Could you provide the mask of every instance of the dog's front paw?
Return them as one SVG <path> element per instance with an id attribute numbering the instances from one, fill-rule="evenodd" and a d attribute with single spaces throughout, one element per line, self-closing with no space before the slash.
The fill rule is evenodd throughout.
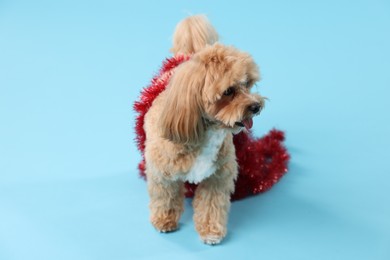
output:
<path id="1" fill-rule="evenodd" d="M 209 235 L 201 237 L 202 241 L 206 244 L 210 245 L 214 245 L 218 244 L 222 241 L 223 237 L 224 236 L 212 235 Z"/>
<path id="2" fill-rule="evenodd" d="M 158 220 L 152 221 L 153 226 L 160 232 L 163 233 L 171 232 L 177 230 L 178 228 L 178 224 L 176 221 L 168 220 L 163 220 L 162 219 Z"/>
<path id="3" fill-rule="evenodd" d="M 212 223 L 198 222 L 196 218 L 195 219 L 196 229 L 199 234 L 202 241 L 206 244 L 211 245 L 215 245 L 221 243 L 221 242 L 226 235 L 227 234 L 227 230 L 225 226 L 224 226 L 219 223 Z"/>
<path id="4" fill-rule="evenodd" d="M 180 214 L 178 212 L 171 210 L 162 214 L 155 215 L 151 217 L 151 222 L 154 227 L 160 232 L 165 233 L 174 231 L 178 229 L 178 222 Z"/>

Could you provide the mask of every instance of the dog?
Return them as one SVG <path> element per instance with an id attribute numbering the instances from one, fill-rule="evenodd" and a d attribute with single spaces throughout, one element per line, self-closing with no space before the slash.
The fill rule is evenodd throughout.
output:
<path id="1" fill-rule="evenodd" d="M 251 93 L 251 88 L 260 79 L 259 68 L 250 55 L 235 48 L 218 43 L 218 34 L 205 16 L 196 14 L 185 19 L 178 24 L 174 34 L 172 51 L 174 55 L 190 55 L 189 59 L 175 68 L 166 88 L 153 102 L 144 119 L 144 129 L 146 134 L 145 147 L 146 172 L 148 191 L 150 198 L 150 221 L 159 232 L 170 232 L 178 229 L 180 217 L 184 208 L 184 182 L 198 184 L 193 201 L 195 227 L 203 242 L 212 245 L 220 243 L 227 234 L 228 213 L 230 208 L 230 196 L 234 190 L 238 169 L 232 135 L 251 128 L 253 123 L 252 118 L 260 113 L 264 106 L 264 98 L 257 94 Z"/>

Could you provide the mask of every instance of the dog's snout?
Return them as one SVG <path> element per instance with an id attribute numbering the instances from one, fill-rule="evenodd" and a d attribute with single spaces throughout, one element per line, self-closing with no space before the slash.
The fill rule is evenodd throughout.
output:
<path id="1" fill-rule="evenodd" d="M 254 114 L 258 113 L 259 112 L 261 107 L 260 103 L 257 102 L 252 104 L 248 107 L 248 110 Z"/>

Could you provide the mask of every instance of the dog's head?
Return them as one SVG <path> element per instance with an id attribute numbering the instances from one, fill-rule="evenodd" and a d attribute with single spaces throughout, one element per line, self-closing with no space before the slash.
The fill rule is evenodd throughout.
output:
<path id="1" fill-rule="evenodd" d="M 215 44 L 205 48 L 196 54 L 188 61 L 179 66 L 172 77 L 167 88 L 167 99 L 162 111 L 160 122 L 163 137 L 177 143 L 196 143 L 201 140 L 204 132 L 208 125 L 216 125 L 230 130 L 235 134 L 246 128 L 252 128 L 252 117 L 260 112 L 264 105 L 264 99 L 259 95 L 249 93 L 255 82 L 259 80 L 259 71 L 257 66 L 250 55 L 231 47 L 224 46 L 220 44 Z"/>

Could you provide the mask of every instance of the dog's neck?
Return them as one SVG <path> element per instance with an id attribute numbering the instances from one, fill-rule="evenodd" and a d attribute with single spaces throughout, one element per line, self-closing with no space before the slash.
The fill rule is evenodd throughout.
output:
<path id="1" fill-rule="evenodd" d="M 215 127 L 217 124 L 217 122 L 206 117 L 203 117 L 203 121 L 206 128 L 208 128 Z"/>
<path id="2" fill-rule="evenodd" d="M 208 142 L 208 135 L 209 133 L 222 130 L 221 124 L 217 121 L 212 120 L 205 117 L 202 118 L 203 124 L 203 126 L 205 130 L 204 133 L 200 139 L 199 142 L 193 143 L 188 143 L 180 144 L 186 151 L 187 152 L 193 152 L 193 151 L 201 149 L 204 145 L 204 144 Z"/>
<path id="3" fill-rule="evenodd" d="M 206 131 L 204 140 L 200 148 L 199 153 L 194 162 L 193 165 L 188 173 L 185 177 L 186 181 L 196 184 L 200 182 L 204 179 L 214 174 L 217 169 L 216 160 L 217 162 L 219 152 L 222 146 L 228 131 L 226 129 L 213 127 L 209 127 Z"/>

